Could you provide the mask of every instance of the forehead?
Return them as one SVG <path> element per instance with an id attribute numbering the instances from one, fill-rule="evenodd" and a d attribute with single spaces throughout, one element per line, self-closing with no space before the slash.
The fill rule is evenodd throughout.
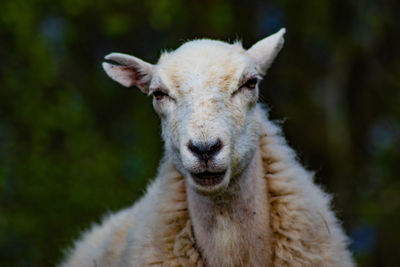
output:
<path id="1" fill-rule="evenodd" d="M 237 84 L 243 76 L 255 70 L 251 70 L 251 60 L 246 54 L 240 43 L 230 44 L 218 41 L 210 40 L 197 40 L 186 43 L 173 52 L 163 54 L 160 59 L 155 70 L 155 75 L 160 82 L 170 89 L 179 91 L 193 89 L 197 87 L 207 88 L 208 87 L 219 87 L 223 89 L 229 90 L 230 86 L 237 86 Z"/>

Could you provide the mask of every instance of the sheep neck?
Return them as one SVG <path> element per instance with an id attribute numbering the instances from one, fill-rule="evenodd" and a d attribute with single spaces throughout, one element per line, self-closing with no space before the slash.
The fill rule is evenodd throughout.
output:
<path id="1" fill-rule="evenodd" d="M 193 226 L 193 230 L 197 245 L 203 259 L 207 259 L 207 265 L 212 266 L 234 266 L 240 263 L 239 265 L 255 266 L 265 265 L 266 262 L 270 262 L 271 257 L 269 239 L 269 224 L 267 190 L 263 172 L 263 168 L 260 153 L 257 151 L 248 167 L 246 169 L 224 195 L 212 198 L 200 195 L 189 188 L 187 189 L 188 205 Z"/>

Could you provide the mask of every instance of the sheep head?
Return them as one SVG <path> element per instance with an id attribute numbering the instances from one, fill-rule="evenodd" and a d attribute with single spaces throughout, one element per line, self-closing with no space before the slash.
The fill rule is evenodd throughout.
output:
<path id="1" fill-rule="evenodd" d="M 255 108 L 259 93 L 258 84 L 280 50 L 283 46 L 285 29 L 280 31 L 256 43 L 248 50 L 243 49 L 240 43 L 230 44 L 218 41 L 204 39 L 191 41 L 184 44 L 175 51 L 162 54 L 157 64 L 153 65 L 130 55 L 115 53 L 105 56 L 106 60 L 115 62 L 118 64 L 103 63 L 103 68 L 110 77 L 121 84 L 128 87 L 135 85 L 143 92 L 153 96 L 153 106 L 161 118 L 163 138 L 165 142 L 167 156 L 172 156 L 177 169 L 186 177 L 189 188 L 203 195 L 217 195 L 226 190 L 231 182 L 244 171 L 249 164 L 257 148 L 259 137 L 259 121 L 256 115 Z"/>

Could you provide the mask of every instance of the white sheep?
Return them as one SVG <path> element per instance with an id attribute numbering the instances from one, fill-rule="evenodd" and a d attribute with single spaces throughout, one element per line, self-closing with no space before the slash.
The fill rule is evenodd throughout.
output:
<path id="1" fill-rule="evenodd" d="M 165 154 L 159 168 L 157 177 L 149 186 L 145 195 L 131 207 L 110 216 L 84 234 L 61 267 L 78 266 L 193 266 L 354 266 L 353 260 L 347 248 L 347 239 L 329 206 L 330 197 L 313 183 L 313 174 L 307 171 L 297 162 L 295 154 L 282 137 L 279 127 L 269 121 L 261 104 L 257 103 L 259 91 L 258 84 L 283 45 L 285 29 L 278 32 L 258 42 L 246 51 L 239 43 L 230 44 L 212 40 L 197 40 L 186 43 L 173 52 L 163 53 L 158 63 L 153 65 L 132 56 L 116 53 L 106 56 L 106 60 L 113 61 L 119 64 L 102 63 L 105 71 L 111 78 L 125 86 L 137 86 L 145 93 L 154 96 L 153 103 L 154 108 L 161 118 L 163 138 L 165 142 Z"/>

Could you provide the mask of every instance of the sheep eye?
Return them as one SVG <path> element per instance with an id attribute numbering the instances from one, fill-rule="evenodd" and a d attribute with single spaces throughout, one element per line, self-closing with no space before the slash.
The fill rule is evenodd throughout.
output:
<path id="1" fill-rule="evenodd" d="M 164 98 L 165 97 L 167 97 L 170 96 L 166 93 L 162 91 L 158 90 L 156 92 L 155 90 L 152 94 L 155 98 L 156 100 L 160 100 Z"/>
<path id="2" fill-rule="evenodd" d="M 235 91 L 233 92 L 232 96 L 236 95 L 238 93 L 244 89 L 247 89 L 252 90 L 256 88 L 258 81 L 258 79 L 256 78 L 250 78 Z"/>
<path id="3" fill-rule="evenodd" d="M 247 81 L 246 82 L 246 83 L 241 86 L 244 87 L 251 89 L 254 89 L 256 86 L 258 81 L 257 78 L 252 78 Z"/>

